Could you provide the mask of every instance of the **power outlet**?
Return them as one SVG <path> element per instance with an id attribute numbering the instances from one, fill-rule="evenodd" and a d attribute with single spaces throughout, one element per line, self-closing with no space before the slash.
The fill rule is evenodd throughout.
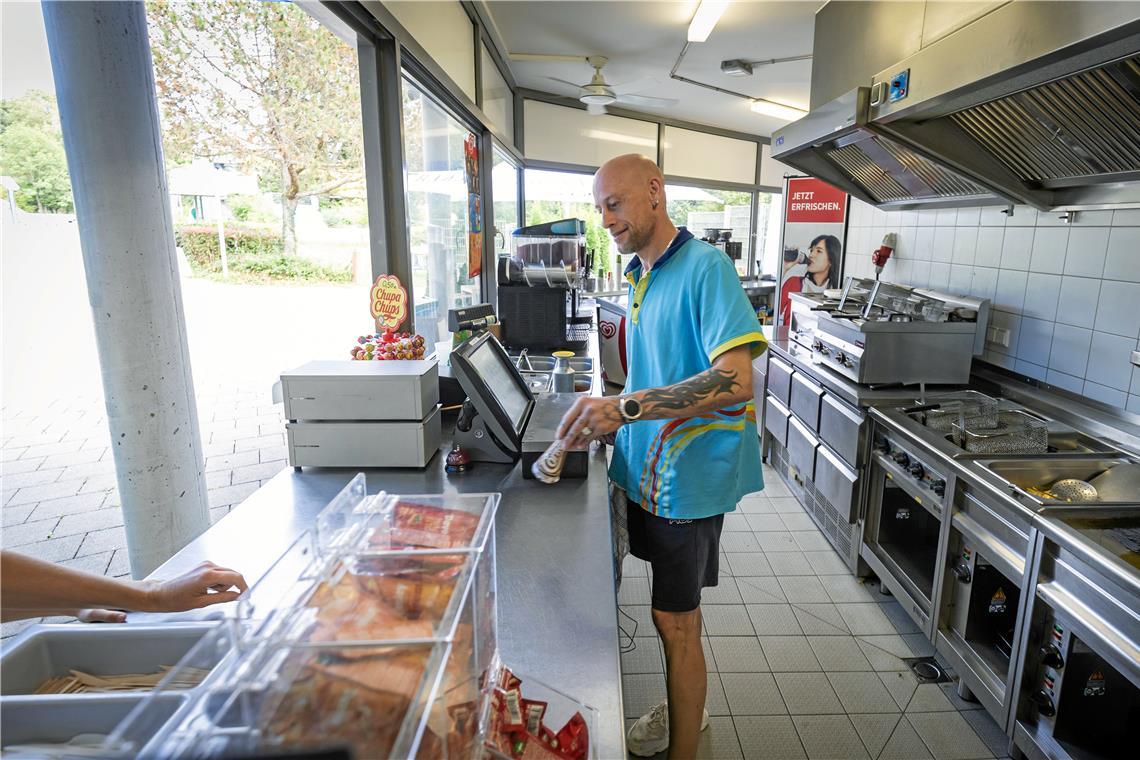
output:
<path id="1" fill-rule="evenodd" d="M 1009 348 L 1010 343 L 1010 329 L 991 326 L 987 328 L 986 342 Z"/>

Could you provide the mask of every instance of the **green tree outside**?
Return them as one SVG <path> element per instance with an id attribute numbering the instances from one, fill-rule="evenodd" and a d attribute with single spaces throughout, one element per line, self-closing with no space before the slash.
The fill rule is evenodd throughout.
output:
<path id="1" fill-rule="evenodd" d="M 25 211 L 40 213 L 71 213 L 74 207 L 61 130 L 55 101 L 52 96 L 41 91 L 31 91 L 21 97 L 0 102 L 0 173 L 11 177 L 21 186 L 15 195 L 16 204 Z"/>

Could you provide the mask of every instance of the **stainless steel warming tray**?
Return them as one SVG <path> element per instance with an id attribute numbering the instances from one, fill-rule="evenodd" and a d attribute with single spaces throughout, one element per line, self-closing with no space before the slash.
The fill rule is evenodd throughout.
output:
<path id="1" fill-rule="evenodd" d="M 1096 484 L 1098 478 L 1103 478 L 1110 472 L 1124 474 L 1118 467 L 1130 471 L 1140 470 L 1140 465 L 1127 456 L 1054 455 L 1047 457 L 1020 457 L 983 460 L 978 461 L 978 465 L 1004 483 L 1013 495 L 1039 509 L 1057 507 L 1109 507 L 1126 505 L 1140 507 L 1140 492 L 1131 495 L 1115 494 L 1106 489 L 1106 496 L 1089 501 L 1067 501 L 1053 497 L 1049 491 L 1055 483 L 1061 480 L 1070 479 Z"/>

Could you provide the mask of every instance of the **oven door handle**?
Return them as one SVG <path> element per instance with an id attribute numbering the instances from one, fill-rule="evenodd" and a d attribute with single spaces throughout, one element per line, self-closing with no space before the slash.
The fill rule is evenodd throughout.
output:
<path id="1" fill-rule="evenodd" d="M 987 561 L 1013 582 L 1019 584 L 1024 574 L 1025 559 L 987 530 L 979 523 L 964 512 L 954 512 L 951 525 L 963 535 L 984 549 Z"/>
<path id="2" fill-rule="evenodd" d="M 1098 654 L 1107 659 L 1140 690 L 1140 642 L 1127 638 L 1109 624 L 1095 624 L 1101 618 L 1094 610 L 1068 592 L 1056 581 L 1045 583 L 1038 583 L 1037 596 L 1056 611 L 1060 611 L 1068 620 L 1068 627 L 1075 630 L 1081 640 Z"/>

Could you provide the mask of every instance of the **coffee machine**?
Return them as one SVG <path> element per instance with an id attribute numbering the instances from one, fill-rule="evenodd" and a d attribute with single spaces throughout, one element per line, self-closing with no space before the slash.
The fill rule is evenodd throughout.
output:
<path id="1" fill-rule="evenodd" d="M 743 247 L 742 242 L 731 240 L 732 230 L 728 228 L 710 228 L 704 230 L 704 236 L 700 239 L 718 248 L 726 253 L 730 259 L 739 260 L 742 256 Z"/>

